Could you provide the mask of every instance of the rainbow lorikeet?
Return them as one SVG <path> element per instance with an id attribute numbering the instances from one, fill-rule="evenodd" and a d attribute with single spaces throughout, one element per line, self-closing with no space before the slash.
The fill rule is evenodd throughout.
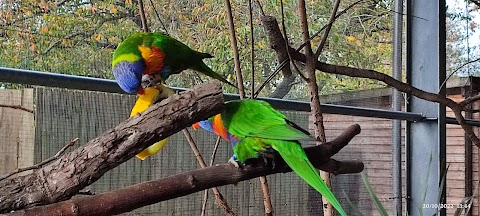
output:
<path id="1" fill-rule="evenodd" d="M 167 35 L 160 33 L 137 33 L 130 36 L 121 43 L 114 52 L 112 64 L 114 76 L 119 86 L 127 93 L 138 93 L 142 94 L 145 88 L 154 85 L 160 81 L 165 82 L 170 75 L 179 73 L 187 69 L 191 69 L 199 72 L 235 87 L 234 85 L 208 67 L 203 61 L 203 59 L 212 57 L 211 54 L 198 52 L 193 50 L 181 42 Z"/>
<path id="2" fill-rule="evenodd" d="M 164 99 L 176 93 L 171 89 L 162 85 L 163 84 L 158 84 L 155 86 L 149 87 L 145 89 L 143 94 L 139 94 L 139 96 L 131 112 L 130 117 L 132 117 L 139 113 L 144 111 L 156 102 Z M 168 138 L 160 141 L 148 147 L 141 152 L 136 155 L 137 158 L 144 160 L 148 157 L 155 154 L 162 149 L 168 140 Z"/>
<path id="3" fill-rule="evenodd" d="M 346 214 L 339 202 L 331 191 L 321 178 L 316 170 L 308 159 L 298 140 L 315 140 L 307 131 L 290 121 L 282 114 L 270 106 L 267 102 L 259 100 L 248 99 L 231 101 L 225 103 L 225 109 L 222 113 L 193 125 L 194 129 L 201 127 L 220 136 L 233 145 L 234 157 L 238 161 L 243 163 L 250 158 L 257 158 L 272 149 L 276 150 L 284 160 L 290 167 L 296 173 L 311 186 L 324 196 L 341 215 L 345 216 Z"/>

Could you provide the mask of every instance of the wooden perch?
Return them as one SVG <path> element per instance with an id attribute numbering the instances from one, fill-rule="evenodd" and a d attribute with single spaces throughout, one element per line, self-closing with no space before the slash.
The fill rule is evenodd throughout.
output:
<path id="1" fill-rule="evenodd" d="M 195 86 L 192 91 L 182 92 L 154 105 L 144 112 L 126 120 L 114 128 L 109 130 L 77 149 L 60 157 L 60 158 L 28 175 L 5 179 L 0 182 L 0 212 L 2 213 L 34 206 L 49 204 L 69 199 L 80 190 L 99 179 L 104 173 L 128 160 L 148 146 L 171 135 L 196 122 L 219 113 L 223 108 L 223 97 L 219 82 L 217 81 L 213 83 Z M 102 208 L 102 201 L 96 205 Z"/>
<path id="2" fill-rule="evenodd" d="M 235 168 L 232 164 L 227 163 L 191 171 L 167 177 L 162 179 L 140 183 L 113 191 L 91 196 L 78 198 L 57 203 L 14 212 L 10 215 L 61 215 L 65 216 L 72 215 L 112 215 L 130 211 L 137 208 L 163 201 L 183 196 L 210 188 L 230 184 L 236 184 L 239 182 L 265 175 L 292 171 L 285 163 L 280 156 L 276 155 L 274 168 L 266 165 L 262 159 L 249 160 L 249 164 L 240 169 Z M 306 153 L 314 166 L 322 170 L 336 174 L 353 173 L 357 173 L 363 171 L 363 163 L 358 161 L 337 161 L 330 158 L 346 145 L 356 135 L 360 133 L 360 126 L 357 124 L 351 126 L 338 137 L 330 142 L 317 146 L 305 148 Z"/>

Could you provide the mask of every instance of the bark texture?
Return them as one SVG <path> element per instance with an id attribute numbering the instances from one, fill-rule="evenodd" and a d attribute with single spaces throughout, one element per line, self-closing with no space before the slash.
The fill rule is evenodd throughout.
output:
<path id="1" fill-rule="evenodd" d="M 141 183 L 113 191 L 91 196 L 74 199 L 44 206 L 36 207 L 12 213 L 11 215 L 61 215 L 65 216 L 74 215 L 111 215 L 126 212 L 148 205 L 166 200 L 183 196 L 210 188 L 230 184 L 236 184 L 241 181 L 255 178 L 266 175 L 285 172 L 291 172 L 291 170 L 279 155 L 275 155 L 275 167 L 267 166 L 262 159 L 249 160 L 247 165 L 239 169 L 228 163 L 208 167 L 183 173 L 157 180 Z M 360 133 L 360 126 L 357 124 L 351 126 L 338 137 L 330 142 L 317 146 L 305 148 L 306 153 L 314 166 L 322 170 L 330 172 L 334 174 L 357 173 L 363 170 L 363 163 L 358 161 L 337 161 L 330 158 L 345 146 L 356 135 Z"/>
<path id="2" fill-rule="evenodd" d="M 144 112 L 126 120 L 114 128 L 109 130 L 77 149 L 60 157 L 60 158 L 28 175 L 5 179 L 0 182 L 0 212 L 2 213 L 34 206 L 49 204 L 71 198 L 80 190 L 99 179 L 104 173 L 128 160 L 148 146 L 171 135 L 196 122 L 219 113 L 223 108 L 223 97 L 219 82 L 217 81 L 212 83 L 197 86 L 191 91 L 182 92 L 154 105 Z M 101 201 L 96 203 L 98 208 L 106 208 Z M 72 207 L 72 213 L 76 209 Z"/>

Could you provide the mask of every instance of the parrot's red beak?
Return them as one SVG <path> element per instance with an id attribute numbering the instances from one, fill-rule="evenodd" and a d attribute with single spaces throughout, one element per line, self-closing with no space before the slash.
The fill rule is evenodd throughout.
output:
<path id="1" fill-rule="evenodd" d="M 193 124 L 192 123 L 192 128 L 195 130 L 199 129 L 200 128 L 201 128 L 198 122 Z"/>
<path id="2" fill-rule="evenodd" d="M 137 90 L 137 94 L 141 95 L 145 94 L 145 90 L 144 89 L 140 87 L 138 91 Z"/>

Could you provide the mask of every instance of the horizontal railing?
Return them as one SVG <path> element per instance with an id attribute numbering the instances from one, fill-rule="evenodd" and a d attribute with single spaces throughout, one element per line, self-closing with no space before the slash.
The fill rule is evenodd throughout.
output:
<path id="1" fill-rule="evenodd" d="M 126 94 L 119 87 L 114 80 L 72 75 L 58 74 L 59 73 L 42 72 L 19 69 L 0 67 L 0 82 L 4 82 L 51 87 L 55 87 L 71 89 L 95 91 L 115 93 Z M 426 119 L 421 113 L 413 113 L 367 108 L 340 105 L 326 104 L 322 104 L 321 106 L 323 113 L 346 115 L 392 119 L 396 119 L 410 121 L 422 121 Z M 268 102 L 277 109 L 295 111 L 310 111 L 310 104 L 307 102 L 282 99 L 259 97 L 258 99 L 264 100 Z M 225 100 L 239 99 L 239 94 L 225 94 Z M 467 124 L 474 126 L 480 126 L 480 121 L 472 120 L 468 119 Z M 459 124 L 454 118 L 447 117 L 447 123 L 452 124 Z M 184 91 L 184 88 L 172 88 L 177 91 Z"/>

